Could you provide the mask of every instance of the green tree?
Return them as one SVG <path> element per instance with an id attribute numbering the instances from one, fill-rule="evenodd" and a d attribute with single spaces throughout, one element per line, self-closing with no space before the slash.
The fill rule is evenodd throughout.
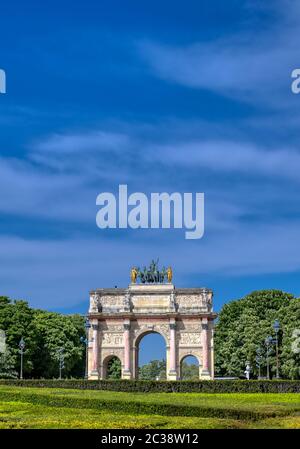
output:
<path id="1" fill-rule="evenodd" d="M 184 361 L 182 361 L 181 366 L 181 380 L 199 380 L 199 366 L 195 364 L 190 364 Z"/>
<path id="2" fill-rule="evenodd" d="M 8 347 L 6 347 L 5 351 L 1 352 L 0 353 L 0 378 L 9 379 L 15 379 L 19 376 L 15 369 L 15 361 Z"/>
<path id="3" fill-rule="evenodd" d="M 25 340 L 24 365 L 24 377 L 47 378 L 58 377 L 59 372 L 58 357 L 58 350 L 63 347 L 64 348 L 65 366 L 63 373 L 65 377 L 81 377 L 84 372 L 84 358 L 85 346 L 81 343 L 80 338 L 85 335 L 84 320 L 80 315 L 67 315 L 35 309 L 31 309 L 26 301 L 17 300 L 17 301 L 2 296 L 0 299 L 0 329 L 4 330 L 6 334 L 6 343 L 10 348 L 11 360 L 14 365 L 16 371 L 19 372 L 20 367 L 19 342 L 22 336 Z"/>
<path id="4" fill-rule="evenodd" d="M 33 356 L 33 364 L 34 368 L 32 373 L 34 377 L 57 377 L 59 369 L 58 366 L 58 352 L 62 347 L 64 351 L 64 363 L 65 367 L 63 373 L 65 377 L 73 375 L 73 369 L 80 363 L 82 367 L 82 373 L 84 369 L 82 362 L 84 358 L 84 347 L 80 341 L 80 336 L 84 336 L 84 324 L 82 319 L 81 327 L 72 316 L 58 314 L 58 313 L 34 310 L 34 325 L 36 330 L 37 346 L 37 350 Z"/>
<path id="5" fill-rule="evenodd" d="M 139 379 L 146 380 L 157 380 L 157 379 L 161 380 L 166 379 L 166 362 L 163 358 L 163 360 L 153 360 L 139 368 Z"/>
<path id="6" fill-rule="evenodd" d="M 295 329 L 300 328 L 300 300 L 292 295 L 278 290 L 263 290 L 254 292 L 239 300 L 232 301 L 224 305 L 219 315 L 215 331 L 215 369 L 217 375 L 243 376 L 246 360 L 250 361 L 253 375 L 258 376 L 258 368 L 256 364 L 256 352 L 259 347 L 263 349 L 262 373 L 266 373 L 266 350 L 264 342 L 267 336 L 276 337 L 272 326 L 276 318 L 280 321 L 282 327 L 279 336 L 280 373 L 284 378 L 300 378 L 299 367 L 299 354 L 292 351 L 292 336 Z M 271 377 L 275 375 L 276 368 L 276 359 L 275 346 L 273 346 L 270 358 Z"/>
<path id="7" fill-rule="evenodd" d="M 112 357 L 109 361 L 107 365 L 107 378 L 110 379 L 120 379 L 121 377 L 121 362 L 119 358 L 117 357 Z"/>
<path id="8" fill-rule="evenodd" d="M 33 363 L 32 358 L 37 349 L 37 341 L 36 330 L 33 321 L 34 314 L 33 310 L 29 307 L 27 302 L 22 300 L 11 300 L 7 297 L 2 296 L 0 299 L 0 328 L 4 330 L 6 334 L 6 342 L 10 349 L 11 356 L 15 366 L 15 368 L 19 373 L 20 367 L 19 342 L 22 336 L 24 338 L 26 346 L 24 356 L 24 377 L 30 377 L 33 369 Z"/>
<path id="9" fill-rule="evenodd" d="M 281 352 L 280 356 L 281 364 L 281 372 L 283 376 L 293 379 L 300 379 L 300 298 L 292 298 L 288 306 L 285 310 L 281 310 L 280 318 L 282 326 L 282 333 L 280 334 L 281 342 Z"/>

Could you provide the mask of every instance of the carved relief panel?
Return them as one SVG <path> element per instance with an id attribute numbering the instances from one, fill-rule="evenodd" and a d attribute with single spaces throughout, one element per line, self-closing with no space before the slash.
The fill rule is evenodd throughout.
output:
<path id="1" fill-rule="evenodd" d="M 179 343 L 181 345 L 200 345 L 201 343 L 201 334 L 199 333 L 185 332 L 181 332 L 178 337 Z"/>
<path id="2" fill-rule="evenodd" d="M 118 346 L 123 345 L 123 333 L 104 333 L 103 335 L 102 342 L 102 346 Z"/>
<path id="3" fill-rule="evenodd" d="M 179 309 L 178 310 L 183 312 L 183 311 L 187 310 L 202 309 L 207 307 L 206 301 L 203 299 L 202 295 L 195 295 L 197 294 L 192 295 L 192 294 L 188 295 L 178 294 L 176 298 L 176 300 L 178 304 Z"/>
<path id="4" fill-rule="evenodd" d="M 119 310 L 123 310 L 124 306 L 124 297 L 122 296 L 101 296 L 100 300 L 101 306 L 103 312 L 115 312 Z"/>

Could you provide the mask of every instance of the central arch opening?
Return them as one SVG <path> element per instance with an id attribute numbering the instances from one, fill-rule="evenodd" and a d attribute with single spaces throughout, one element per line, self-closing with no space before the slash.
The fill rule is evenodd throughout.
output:
<path id="1" fill-rule="evenodd" d="M 166 379 L 166 343 L 164 337 L 157 332 L 151 331 L 143 334 L 139 337 L 136 343 L 136 357 L 137 377 L 142 380 L 162 380 Z"/>

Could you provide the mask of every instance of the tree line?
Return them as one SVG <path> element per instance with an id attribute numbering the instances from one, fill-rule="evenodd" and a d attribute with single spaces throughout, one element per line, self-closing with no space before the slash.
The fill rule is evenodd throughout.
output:
<path id="1" fill-rule="evenodd" d="M 270 369 L 270 377 L 274 377 L 276 372 L 276 346 L 274 341 L 276 336 L 273 327 L 274 321 L 278 319 L 280 326 L 278 337 L 278 348 L 279 370 L 280 377 L 288 379 L 300 379 L 300 299 L 279 290 L 262 290 L 255 291 L 241 299 L 228 302 L 222 308 L 217 319 L 214 342 L 215 352 L 215 373 L 219 376 L 235 376 L 239 377 L 244 374 L 246 360 L 250 362 L 251 372 L 251 377 L 258 377 L 260 372 L 261 376 L 266 376 L 268 362 Z M 273 337 L 273 342 L 269 349 L 266 344 L 266 337 Z"/>
<path id="2" fill-rule="evenodd" d="M 265 376 L 268 362 L 270 367 L 270 375 L 274 378 L 276 371 L 276 352 L 275 343 L 270 346 L 268 354 L 265 341 L 268 336 L 275 337 L 273 326 L 274 320 L 279 320 L 278 345 L 279 365 L 280 377 L 288 379 L 300 379 L 300 299 L 279 290 L 255 291 L 241 299 L 230 301 L 222 307 L 216 323 L 214 335 L 215 359 L 215 375 L 220 376 L 229 376 L 240 377 L 244 375 L 246 360 L 251 364 L 251 377 Z M 2 295 L 0 299 L 0 330 L 4 331 L 6 338 L 6 349 L 3 353 L 0 346 L 0 377 L 17 377 L 20 370 L 19 342 L 22 336 L 25 341 L 24 366 L 24 378 L 57 378 L 59 373 L 59 351 L 63 347 L 64 355 L 63 377 L 83 377 L 85 366 L 85 346 L 80 339 L 85 338 L 84 317 L 78 314 L 68 315 L 31 308 L 25 300 L 12 300 Z M 165 361 L 156 361 L 139 368 L 140 379 L 165 379 Z M 198 366 L 183 366 L 184 378 L 197 378 Z M 121 367 L 117 361 L 111 364 L 110 377 L 115 378 L 120 376 Z"/>
<path id="3" fill-rule="evenodd" d="M 4 296 L 0 296 L 0 328 L 5 334 L 5 351 L 0 351 L 0 377 L 18 377 L 20 370 L 20 362 L 19 343 L 22 336 L 25 342 L 23 374 L 25 378 L 57 378 L 59 371 L 59 351 L 63 347 L 64 355 L 64 369 L 63 373 L 65 377 L 82 377 L 85 369 L 85 346 L 80 339 L 85 336 L 84 319 L 80 314 L 68 315 L 31 308 L 25 300 L 12 300 Z"/>

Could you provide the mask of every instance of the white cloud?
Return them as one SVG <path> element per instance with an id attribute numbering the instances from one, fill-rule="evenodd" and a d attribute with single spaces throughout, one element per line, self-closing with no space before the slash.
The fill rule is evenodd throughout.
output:
<path id="1" fill-rule="evenodd" d="M 299 221 L 293 216 L 298 203 L 297 191 L 300 157 L 296 150 L 288 147 L 281 149 L 266 148 L 246 141 L 229 139 L 212 140 L 200 137 L 193 127 L 181 125 L 180 135 L 174 135 L 171 129 L 161 124 L 144 138 L 133 130 L 112 135 L 104 130 L 49 137 L 32 146 L 25 161 L 5 157 L 0 160 L 0 211 L 15 214 L 21 219 L 41 217 L 56 223 L 59 229 L 63 229 L 65 223 L 74 223 L 79 231 L 75 239 L 65 234 L 62 240 L 46 240 L 28 239 L 4 235 L 0 236 L 1 293 L 29 299 L 33 305 L 46 307 L 69 306 L 87 300 L 88 290 L 100 286 L 126 285 L 128 281 L 128 267 L 138 263 L 142 265 L 158 254 L 163 264 L 172 263 L 175 269 L 177 285 L 183 285 L 192 273 L 195 279 L 206 274 L 238 275 L 274 273 L 300 269 L 300 261 L 297 249 L 299 242 Z M 95 222 L 96 209 L 95 197 L 104 188 L 115 189 L 125 174 L 130 181 L 128 189 L 140 191 L 187 191 L 187 185 L 194 191 L 204 191 L 206 195 L 206 232 L 203 239 L 192 245 L 184 239 L 184 231 L 129 231 L 109 233 L 97 229 Z M 89 231 L 79 232 L 82 223 L 89 225 Z M 163 144 L 157 144 L 162 128 L 164 132 Z M 39 163 L 36 155 L 43 155 L 45 159 Z M 54 162 L 58 156 L 60 165 L 56 167 Z M 251 183 L 244 181 L 251 174 Z M 287 220 L 285 213 L 293 214 Z"/>
<path id="2" fill-rule="evenodd" d="M 121 158 L 131 148 L 132 143 L 127 135 L 119 133 L 113 133 L 100 130 L 98 131 L 88 131 L 77 133 L 54 134 L 37 142 L 31 144 L 29 151 L 29 156 L 30 160 L 43 166 L 59 171 L 78 172 L 89 175 L 96 174 L 106 177 L 105 162 L 110 158 Z"/>
<path id="3" fill-rule="evenodd" d="M 166 164 L 175 165 L 183 169 L 197 169 L 201 168 L 215 172 L 222 172 L 226 174 L 248 174 L 256 177 L 261 176 L 271 176 L 275 179 L 280 178 L 299 182 L 300 157 L 300 153 L 294 149 L 271 149 L 261 148 L 255 145 L 246 142 L 226 141 L 221 140 L 217 141 L 204 141 L 169 144 L 165 145 L 150 147 L 148 151 L 148 161 L 155 159 Z"/>
<path id="4" fill-rule="evenodd" d="M 37 153 L 44 153 L 42 152 L 51 153 L 70 154 L 70 155 L 83 152 L 97 152 L 114 151 L 118 152 L 129 144 L 128 136 L 124 134 L 113 133 L 100 130 L 101 131 L 85 132 L 74 134 L 53 134 L 48 139 L 44 139 L 34 145 L 34 150 L 32 153 L 33 157 Z"/>
<path id="5" fill-rule="evenodd" d="M 61 220 L 70 219 L 78 221 L 86 220 L 88 213 L 87 203 L 90 201 L 91 191 L 84 183 L 82 179 L 78 176 L 71 174 L 48 173 L 33 165 L 29 162 L 10 158 L 2 158 L 0 161 L 0 188 L 1 192 L 0 201 L 0 211 L 3 213 L 8 213 L 26 217 L 58 218 Z"/>
<path id="6" fill-rule="evenodd" d="M 105 231 L 99 231 L 99 238 L 54 241 L 40 240 L 28 240 L 7 236 L 0 237 L 0 259 L 1 271 L 0 275 L 1 293 L 16 298 L 28 299 L 34 307 L 68 307 L 85 301 L 88 306 L 88 292 L 92 289 L 102 287 L 127 286 L 129 282 L 129 267 L 137 264 L 144 265 L 159 254 L 161 264 L 171 264 L 174 268 L 174 281 L 177 287 L 186 285 L 191 275 L 202 284 L 206 274 L 233 277 L 238 276 L 288 272 L 300 270 L 300 257 L 298 249 L 300 243 L 299 222 L 286 221 L 279 224 L 248 226 L 238 229 L 228 229 L 211 238 L 201 240 L 192 245 L 190 241 L 176 239 L 172 231 L 165 231 L 162 238 L 157 238 L 157 231 L 151 230 L 145 234 L 135 233 L 132 241 L 132 234 L 125 239 L 117 238 L 109 240 L 103 238 Z"/>
<path id="7" fill-rule="evenodd" d="M 98 193 L 105 186 L 113 184 L 117 186 L 121 180 L 128 180 L 130 173 L 128 169 L 128 160 L 130 156 L 129 137 L 123 134 L 113 133 L 102 131 L 71 134 L 54 135 L 30 144 L 26 158 L 21 159 L 6 157 L 0 158 L 0 212 L 30 217 L 51 218 L 61 222 L 65 220 L 76 222 L 85 222 L 93 220 L 95 213 L 95 200 Z"/>
<path id="8" fill-rule="evenodd" d="M 226 96 L 257 104 L 263 103 L 281 108 L 285 106 L 297 105 L 298 98 L 291 94 L 291 70 L 299 65 L 298 31 L 300 16 L 300 9 L 291 1 L 283 1 L 273 5 L 281 19 L 267 29 L 259 30 L 255 27 L 252 32 L 245 32 L 209 42 L 195 42 L 189 45 L 173 46 L 157 42 L 145 41 L 138 43 L 139 54 L 149 65 L 155 74 L 163 79 L 193 88 L 207 89 Z"/>
<path id="9" fill-rule="evenodd" d="M 269 197 L 274 204 L 274 199 L 269 191 L 264 193 L 266 180 L 276 185 L 278 179 L 292 183 L 286 191 L 291 192 L 293 184 L 299 184 L 300 153 L 291 148 L 281 149 L 268 149 L 244 141 L 224 140 L 192 139 L 192 135 L 185 139 L 175 139 L 171 131 L 164 139 L 164 144 L 155 143 L 160 130 L 159 126 L 153 133 L 153 138 L 147 137 L 144 142 L 140 136 L 137 140 L 134 134 L 113 134 L 100 131 L 96 133 L 70 134 L 51 137 L 39 142 L 38 148 L 34 145 L 26 160 L 7 158 L 0 159 L 0 211 L 27 217 L 51 218 L 59 222 L 66 220 L 75 223 L 91 223 L 96 213 L 95 198 L 100 191 L 116 191 L 120 183 L 128 183 L 131 191 L 169 191 L 186 190 L 193 178 L 193 190 L 204 191 L 210 195 L 216 205 L 220 203 L 221 196 L 226 202 L 226 222 L 232 225 L 238 221 L 239 214 L 250 213 L 255 207 L 247 196 L 248 187 L 241 176 L 238 189 L 243 192 L 243 201 L 226 184 L 221 183 L 231 175 L 244 176 L 251 176 L 261 192 L 256 198 L 259 205 L 262 199 L 267 205 Z M 210 210 L 211 222 L 218 226 L 218 206 Z M 286 192 L 280 193 L 276 187 L 277 203 Z M 78 149 L 84 147 L 84 142 L 89 142 L 85 152 Z M 215 174 L 224 175 L 223 180 L 219 177 L 215 183 Z M 176 181 L 170 177 L 172 173 L 176 173 Z M 74 142 L 74 152 L 70 142 Z M 107 142 L 101 146 L 96 143 Z M 40 154 L 43 160 L 38 162 Z M 101 138 L 95 140 L 96 135 Z M 109 146 L 112 150 L 106 151 Z"/>

